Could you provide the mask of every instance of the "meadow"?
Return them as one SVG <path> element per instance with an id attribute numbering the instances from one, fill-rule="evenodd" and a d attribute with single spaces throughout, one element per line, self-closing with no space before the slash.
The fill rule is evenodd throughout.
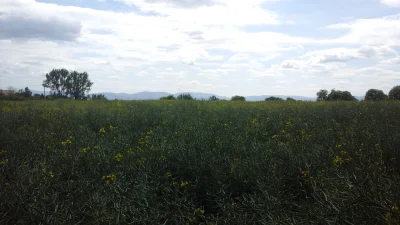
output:
<path id="1" fill-rule="evenodd" d="M 62 100 L 53 101 L 39 100 L 35 101 L 0 101 L 0 224 L 200 224 L 396 224 L 400 224 L 400 104 L 396 102 L 242 102 L 220 101 L 84 101 Z"/>

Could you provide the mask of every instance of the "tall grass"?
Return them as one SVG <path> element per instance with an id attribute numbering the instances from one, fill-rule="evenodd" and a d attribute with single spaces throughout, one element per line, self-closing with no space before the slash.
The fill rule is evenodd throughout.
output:
<path id="1" fill-rule="evenodd" d="M 83 102 L 63 100 L 65 101 L 0 102 L 0 224 L 249 224 L 399 224 L 400 214 L 400 104 L 395 102 L 375 103 L 361 103 L 231 102 L 181 101 Z"/>

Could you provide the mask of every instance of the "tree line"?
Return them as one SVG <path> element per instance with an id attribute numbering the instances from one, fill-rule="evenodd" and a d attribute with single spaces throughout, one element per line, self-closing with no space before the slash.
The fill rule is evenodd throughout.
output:
<path id="1" fill-rule="evenodd" d="M 382 90 L 376 89 L 369 89 L 366 93 L 364 97 L 364 101 L 375 101 L 396 100 L 400 100 L 400 86 L 394 86 L 390 91 L 388 95 L 383 92 Z M 357 101 L 357 99 L 348 91 L 343 91 L 332 89 L 330 93 L 325 89 L 321 89 L 321 90 L 317 92 L 317 101 Z"/>
<path id="2" fill-rule="evenodd" d="M 68 98 L 78 100 L 106 100 L 106 97 L 102 94 L 95 94 L 89 95 L 89 93 L 93 84 L 89 78 L 89 74 L 85 72 L 81 73 L 76 71 L 69 71 L 66 69 L 54 69 L 45 75 L 46 79 L 42 82 L 42 87 L 50 89 L 50 93 L 47 96 L 45 93 L 41 94 L 33 94 L 28 87 L 26 87 L 17 91 L 14 87 L 8 87 L 7 98 L 9 99 L 28 98 L 32 97 L 37 98 L 45 98 L 49 99 L 62 98 Z M 5 95 L 2 91 L 0 95 Z"/>
<path id="3" fill-rule="evenodd" d="M 28 87 L 15 91 L 17 90 L 9 86 L 9 90 L 13 93 L 14 96 L 27 98 L 31 97 L 42 98 L 69 98 L 77 100 L 85 100 L 89 99 L 96 100 L 106 100 L 106 97 L 102 94 L 97 94 L 89 95 L 91 88 L 94 83 L 89 79 L 89 75 L 85 72 L 81 73 L 76 71 L 69 71 L 66 69 L 54 69 L 45 75 L 46 79 L 43 81 L 42 86 L 51 90 L 49 96 L 36 94 L 32 95 L 32 93 Z M 357 99 L 348 91 L 337 90 L 333 89 L 329 92 L 325 89 L 322 89 L 317 92 L 317 101 L 357 101 Z M 376 89 L 371 89 L 367 91 L 364 97 L 365 102 L 366 101 L 400 100 L 400 85 L 398 86 L 394 86 L 387 95 L 382 90 Z M 172 95 L 170 95 L 160 98 L 160 100 L 196 100 L 188 93 L 182 93 L 176 97 Z M 246 101 L 244 96 L 235 95 L 231 97 L 231 101 Z M 282 98 L 272 96 L 265 99 L 265 101 L 285 101 Z M 222 100 L 214 96 L 209 97 L 208 101 L 215 101 Z M 289 97 L 286 101 L 297 101 L 294 99 Z M 0 95 L 5 95 L 1 91 Z"/>

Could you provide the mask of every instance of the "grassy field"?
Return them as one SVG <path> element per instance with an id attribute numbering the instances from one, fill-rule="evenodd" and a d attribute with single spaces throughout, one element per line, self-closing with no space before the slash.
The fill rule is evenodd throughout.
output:
<path id="1" fill-rule="evenodd" d="M 205 224 L 400 224 L 400 102 L 366 103 L 257 102 L 197 101 L 82 101 L 55 101 L 26 101 L 22 102 L 0 101 L 0 224 Z"/>

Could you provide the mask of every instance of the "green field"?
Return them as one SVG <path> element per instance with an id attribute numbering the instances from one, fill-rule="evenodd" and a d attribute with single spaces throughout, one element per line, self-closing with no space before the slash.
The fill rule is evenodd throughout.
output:
<path id="1" fill-rule="evenodd" d="M 0 101 L 0 224 L 205 224 L 400 224 L 400 102 L 357 103 L 327 102 L 286 102 L 170 101 L 79 101 L 69 100 L 39 101 Z"/>

